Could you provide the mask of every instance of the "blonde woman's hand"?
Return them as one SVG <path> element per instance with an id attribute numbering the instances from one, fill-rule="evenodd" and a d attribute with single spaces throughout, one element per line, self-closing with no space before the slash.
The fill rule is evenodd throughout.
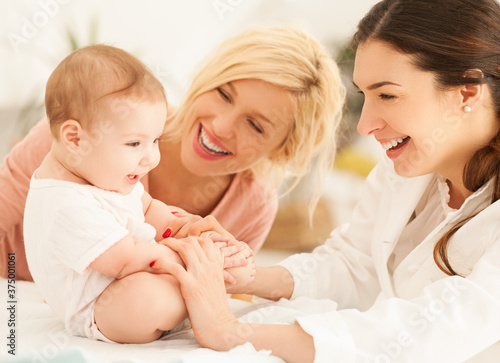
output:
<path id="1" fill-rule="evenodd" d="M 197 237 L 202 236 L 202 233 L 211 231 L 228 238 L 234 239 L 234 237 L 220 225 L 216 218 L 211 215 L 204 217 L 191 214 L 181 210 L 171 212 L 175 216 L 163 234 L 164 238 L 170 237 L 183 238 L 190 236 L 194 236 Z"/>

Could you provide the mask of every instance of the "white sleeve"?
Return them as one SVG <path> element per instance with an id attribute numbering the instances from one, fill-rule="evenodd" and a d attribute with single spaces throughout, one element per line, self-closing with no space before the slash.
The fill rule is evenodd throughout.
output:
<path id="1" fill-rule="evenodd" d="M 99 202 L 94 199 L 82 197 L 80 200 L 76 198 L 54 213 L 52 221 L 53 225 L 52 232 L 49 237 L 51 245 L 59 259 L 63 264 L 81 274 L 84 272 L 93 261 L 113 245 L 126 236 L 129 232 L 124 225 L 120 224 L 116 216 L 112 213 L 102 208 Z"/>
<path id="2" fill-rule="evenodd" d="M 446 277 L 428 284 L 419 296 L 413 299 L 391 298 L 380 297 L 369 310 L 363 312 L 355 309 L 350 309 L 296 318 L 300 325 L 307 333 L 313 336 L 316 350 L 316 362 L 448 362 L 452 363 L 465 361 L 500 341 L 500 264 L 500 228 L 483 230 L 493 242 L 475 265 L 470 275 L 464 278 L 458 276 Z"/>
<path id="3" fill-rule="evenodd" d="M 351 223 L 340 226 L 333 230 L 329 238 L 323 245 L 316 248 L 313 252 L 294 255 L 282 261 L 280 265 L 288 269 L 294 278 L 294 288 L 292 299 L 301 296 L 307 296 L 315 298 L 327 298 L 336 301 L 339 305 L 339 309 L 350 308 L 366 309 L 371 306 L 380 291 L 380 287 L 374 266 L 371 251 L 373 232 L 375 228 L 376 218 L 379 209 L 384 207 L 380 204 L 381 191 L 390 182 L 389 178 L 394 174 L 392 164 L 389 160 L 377 165 L 368 176 L 364 186 L 360 200 L 353 212 Z"/>

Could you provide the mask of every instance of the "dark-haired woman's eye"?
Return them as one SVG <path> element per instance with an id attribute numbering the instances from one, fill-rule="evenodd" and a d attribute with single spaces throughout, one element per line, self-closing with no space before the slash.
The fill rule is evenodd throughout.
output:
<path id="1" fill-rule="evenodd" d="M 395 98 L 395 96 L 384 94 L 380 94 L 379 97 L 380 99 L 385 100 L 390 100 Z"/>

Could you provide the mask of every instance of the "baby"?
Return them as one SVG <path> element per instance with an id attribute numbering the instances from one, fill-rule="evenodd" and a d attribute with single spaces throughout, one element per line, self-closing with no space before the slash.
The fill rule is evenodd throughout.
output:
<path id="1" fill-rule="evenodd" d="M 172 275 L 156 273 L 150 266 L 157 260 L 165 258 L 183 264 L 177 254 L 161 243 L 162 233 L 176 217 L 164 203 L 154 199 L 147 193 L 139 180 L 158 164 L 160 157 L 158 145 L 167 116 L 167 103 L 163 87 L 146 66 L 125 51 L 105 45 L 96 45 L 77 50 L 62 61 L 49 78 L 46 88 L 46 109 L 53 137 L 51 150 L 33 176 L 26 204 L 24 231 L 27 259 L 32 276 L 47 302 L 63 320 L 68 330 L 73 334 L 110 342 L 133 343 L 146 343 L 157 339 L 183 322 L 188 316 L 176 279 Z M 253 259 L 251 251 L 246 244 L 212 233 L 208 235 L 221 249 L 221 263 L 225 255 L 244 262 L 228 271 L 237 274 L 240 283 L 253 279 Z"/>

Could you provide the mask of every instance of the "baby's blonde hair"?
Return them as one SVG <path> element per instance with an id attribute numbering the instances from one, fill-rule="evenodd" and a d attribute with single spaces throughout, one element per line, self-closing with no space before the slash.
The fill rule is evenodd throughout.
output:
<path id="1" fill-rule="evenodd" d="M 290 175 L 295 177 L 287 191 L 292 190 L 303 176 L 310 171 L 311 160 L 315 158 L 320 180 L 321 169 L 331 167 L 336 149 L 336 134 L 341 118 L 345 94 L 345 90 L 338 67 L 321 44 L 299 29 L 287 27 L 255 27 L 225 41 L 221 45 L 196 74 L 183 100 L 173 116 L 167 123 L 165 136 L 175 140 L 180 140 L 183 130 L 183 123 L 192 104 L 202 94 L 233 81 L 245 79 L 255 79 L 264 81 L 288 91 L 292 98 L 294 120 L 291 131 L 279 150 L 256 164 L 249 171 L 258 176 L 265 176 L 273 187 L 280 186 Z M 319 198 L 319 184 L 310 206 L 311 213 Z"/>
<path id="2" fill-rule="evenodd" d="M 91 124 L 97 114 L 103 111 L 103 100 L 112 97 L 130 97 L 136 100 L 144 100 L 150 102 L 166 102 L 166 97 L 162 84 L 142 62 L 124 50 L 111 46 L 98 44 L 77 49 L 65 58 L 56 68 L 51 75 L 46 85 L 45 102 L 47 116 L 50 123 L 53 136 L 57 137 L 58 126 L 63 122 L 69 119 L 78 120 L 83 126 Z M 114 107 L 117 112 L 124 112 L 118 107 Z"/>

